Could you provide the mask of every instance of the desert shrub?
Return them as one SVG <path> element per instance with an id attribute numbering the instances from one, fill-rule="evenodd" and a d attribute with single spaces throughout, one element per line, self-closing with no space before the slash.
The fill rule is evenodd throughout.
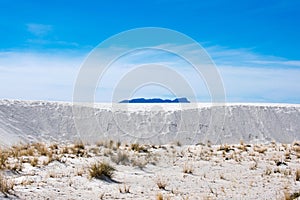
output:
<path id="1" fill-rule="evenodd" d="M 176 141 L 176 145 L 179 147 L 183 146 L 182 145 L 180 141 Z"/>
<path id="2" fill-rule="evenodd" d="M 219 151 L 223 151 L 227 153 L 232 150 L 235 150 L 228 145 L 226 144 L 224 145 L 220 145 L 219 149 L 217 150 Z"/>
<path id="3" fill-rule="evenodd" d="M 85 146 L 82 141 L 78 141 L 80 142 L 76 142 L 74 146 L 75 148 L 83 150 L 84 148 L 85 150 Z"/>
<path id="4" fill-rule="evenodd" d="M 95 178 L 103 180 L 110 179 L 112 178 L 114 174 L 115 168 L 110 165 L 110 164 L 103 162 L 98 162 L 100 163 L 96 163 L 92 164 L 89 170 L 89 173 L 92 178 Z"/>
<path id="5" fill-rule="evenodd" d="M 159 200 L 163 200 L 163 195 L 160 193 L 159 192 L 156 196 L 156 199 Z"/>
<path id="6" fill-rule="evenodd" d="M 13 182 L 5 177 L 1 174 L 0 175 L 0 192 L 4 194 L 7 197 L 11 190 L 13 190 L 14 184 Z"/>
<path id="7" fill-rule="evenodd" d="M 52 150 L 58 150 L 59 149 L 58 144 L 54 143 L 52 144 L 48 147 Z"/>
<path id="8" fill-rule="evenodd" d="M 8 159 L 8 156 L 6 152 L 1 150 L 0 148 L 0 169 L 2 169 L 6 168 L 6 163 Z"/>
<path id="9" fill-rule="evenodd" d="M 300 192 L 295 192 L 290 194 L 288 191 L 284 191 L 284 199 L 287 200 L 293 200 L 298 198 L 299 196 L 300 198 Z"/>
<path id="10" fill-rule="evenodd" d="M 263 153 L 263 154 L 268 150 L 267 147 L 265 147 L 255 146 L 254 148 L 254 152 L 255 151 L 259 153 Z"/>
<path id="11" fill-rule="evenodd" d="M 39 158 L 35 157 L 34 158 L 30 160 L 30 162 L 31 166 L 36 167 L 38 163 L 38 159 Z"/>
<path id="12" fill-rule="evenodd" d="M 144 146 L 137 144 L 139 143 L 133 143 L 135 144 L 131 144 L 131 150 L 139 152 L 147 152 L 147 150 Z"/>
<path id="13" fill-rule="evenodd" d="M 108 148 L 112 149 L 114 145 L 114 141 L 112 140 L 110 140 L 109 143 Z"/>
<path id="14" fill-rule="evenodd" d="M 138 157 L 139 158 L 133 159 L 131 160 L 132 164 L 132 166 L 136 166 L 140 168 L 140 169 L 144 169 L 148 163 L 148 161 L 142 158 Z"/>
<path id="15" fill-rule="evenodd" d="M 193 167 L 191 165 L 185 164 L 183 168 L 183 172 L 189 174 L 193 174 Z"/>
<path id="16" fill-rule="evenodd" d="M 129 157 L 127 153 L 125 152 L 121 152 L 119 151 L 116 156 L 114 156 L 112 157 L 112 161 L 116 163 L 117 164 L 122 163 L 120 164 L 127 165 L 129 162 Z"/>
<path id="17" fill-rule="evenodd" d="M 45 156 L 47 156 L 49 153 L 49 151 L 47 147 L 44 143 L 36 143 L 32 145 L 36 148 L 36 149 L 40 155 Z"/>
<path id="18" fill-rule="evenodd" d="M 163 180 L 160 178 L 156 181 L 156 183 L 159 189 L 161 189 L 165 190 L 166 186 L 167 186 L 167 182 Z"/>
<path id="19" fill-rule="evenodd" d="M 122 193 L 130 193 L 130 186 L 126 186 L 126 184 L 124 184 L 123 188 L 121 187 L 119 187 L 119 192 Z"/>
<path id="20" fill-rule="evenodd" d="M 22 163 L 23 162 L 21 158 L 20 160 L 18 160 L 15 162 L 9 165 L 7 168 L 12 171 L 16 173 L 20 173 L 18 172 L 22 171 L 23 166 Z"/>
<path id="21" fill-rule="evenodd" d="M 119 149 L 121 145 L 121 142 L 119 140 L 116 144 L 117 149 Z"/>

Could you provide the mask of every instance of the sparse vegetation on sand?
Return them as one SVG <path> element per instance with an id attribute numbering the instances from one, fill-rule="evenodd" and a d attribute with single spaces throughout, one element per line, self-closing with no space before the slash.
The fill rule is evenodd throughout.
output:
<path id="1" fill-rule="evenodd" d="M 298 199 L 299 191 L 300 174 L 297 143 L 289 144 L 281 144 L 273 142 L 269 144 L 247 144 L 243 142 L 236 144 L 213 145 L 209 142 L 201 145 L 161 145 L 129 144 L 117 142 L 111 140 L 99 142 L 95 145 L 78 142 L 71 144 L 49 144 L 43 143 L 21 144 L 0 150 L 0 197 L 9 197 L 13 195 L 23 198 L 46 198 L 50 196 L 58 196 L 63 193 L 75 198 L 79 195 L 83 198 L 90 199 L 95 197 L 95 193 L 100 199 L 115 198 L 135 199 L 137 197 L 143 197 L 161 199 L 186 199 L 188 194 L 190 199 L 200 198 L 205 199 L 225 199 L 229 197 L 254 198 L 259 198 L 265 195 L 274 199 Z"/>

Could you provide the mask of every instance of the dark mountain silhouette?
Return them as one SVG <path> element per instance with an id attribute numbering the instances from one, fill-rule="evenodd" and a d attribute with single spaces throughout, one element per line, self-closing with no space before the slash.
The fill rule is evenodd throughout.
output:
<path id="1" fill-rule="evenodd" d="M 128 100 L 123 100 L 118 103 L 190 103 L 190 102 L 187 98 L 183 97 L 184 98 L 175 98 L 174 100 L 166 99 L 155 98 L 151 99 L 139 98 Z"/>

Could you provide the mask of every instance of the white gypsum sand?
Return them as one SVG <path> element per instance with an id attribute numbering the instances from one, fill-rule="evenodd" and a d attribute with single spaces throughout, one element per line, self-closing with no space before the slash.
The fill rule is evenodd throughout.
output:
<path id="1" fill-rule="evenodd" d="M 225 118 L 213 118 L 220 120 L 211 124 L 212 104 L 132 104 L 128 105 L 96 104 L 93 110 L 103 129 L 98 138 L 89 144 L 78 143 L 82 135 L 77 135 L 71 103 L 34 101 L 1 100 L 0 105 L 0 199 L 7 197 L 15 199 L 153 199 L 293 199 L 300 195 L 300 143 L 294 142 L 299 139 L 300 119 L 300 106 L 289 104 L 229 104 L 216 106 L 217 111 L 225 111 Z M 143 135 L 152 134 L 145 126 L 150 126 L 158 122 L 160 134 L 165 136 L 163 141 L 159 136 L 138 141 L 120 134 L 122 128 L 134 135 L 137 130 Z M 91 177 L 90 168 L 95 164 L 105 163 L 115 168 L 112 178 L 100 176 Z M 85 122 L 87 133 L 94 129 Z M 205 126 L 212 128 L 208 132 L 202 131 Z M 89 110 L 89 108 L 83 107 L 83 111 Z M 175 134 L 181 137 L 171 137 Z M 87 114 L 87 121 L 91 120 Z"/>
<path id="2" fill-rule="evenodd" d="M 8 146 L 14 143 L 39 141 L 52 142 L 71 141 L 82 139 L 89 134 L 93 136 L 97 139 L 117 139 L 121 141 L 157 144 L 164 144 L 179 140 L 184 144 L 195 144 L 209 140 L 216 144 L 225 143 L 238 143 L 242 138 L 245 142 L 258 143 L 269 142 L 273 140 L 284 143 L 290 143 L 296 139 L 300 139 L 300 105 L 294 104 L 257 104 L 233 103 L 215 106 L 210 104 L 114 104 L 95 104 L 94 108 L 80 107 L 79 111 L 84 114 L 78 116 L 73 114 L 72 103 L 35 101 L 0 100 L 0 145 L 4 146 Z M 77 124 L 74 123 L 74 119 L 77 119 Z"/>
<path id="3" fill-rule="evenodd" d="M 300 196 L 300 149 L 299 143 L 288 144 L 272 143 L 265 145 L 253 145 L 244 143 L 233 145 L 214 145 L 206 144 L 181 146 L 180 143 L 160 146 L 156 145 L 121 144 L 111 141 L 90 145 L 78 144 L 72 145 L 53 145 L 47 146 L 41 143 L 14 147 L 9 150 L 3 150 L 1 155 L 8 155 L 7 160 L 1 170 L 1 176 L 14 186 L 5 193 L 0 194 L 0 198 L 7 196 L 12 199 L 153 199 L 160 199 L 161 195 L 165 199 L 292 199 Z M 115 168 L 112 177 L 99 176 L 91 177 L 90 168 L 96 163 L 105 163 Z"/>

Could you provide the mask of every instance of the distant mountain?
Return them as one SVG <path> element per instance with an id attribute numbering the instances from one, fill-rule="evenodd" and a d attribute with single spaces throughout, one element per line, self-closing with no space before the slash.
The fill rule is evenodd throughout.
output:
<path id="1" fill-rule="evenodd" d="M 166 99 L 155 98 L 151 99 L 139 98 L 128 100 L 123 100 L 118 103 L 190 103 L 190 102 L 187 98 L 183 97 L 184 98 L 175 98 L 174 100 Z"/>

